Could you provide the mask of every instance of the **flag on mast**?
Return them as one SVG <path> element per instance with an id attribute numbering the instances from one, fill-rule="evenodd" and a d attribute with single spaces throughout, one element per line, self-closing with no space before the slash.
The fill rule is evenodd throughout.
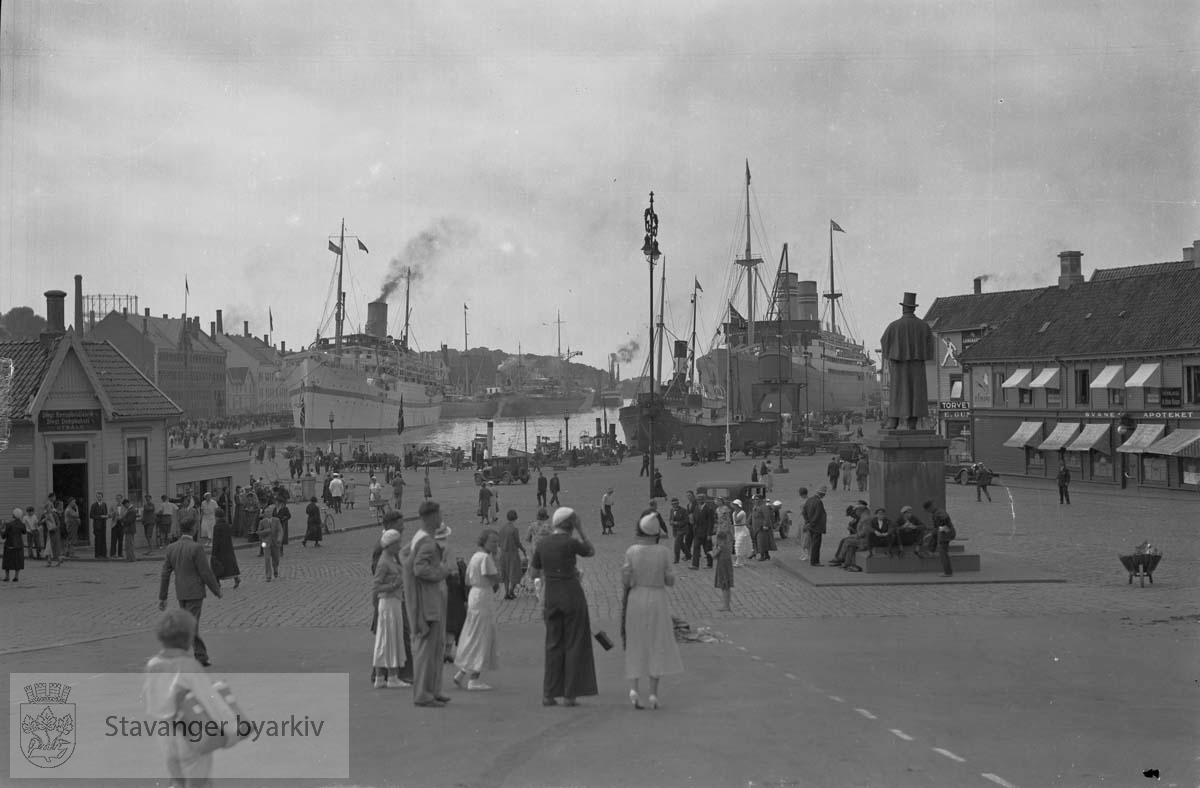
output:
<path id="1" fill-rule="evenodd" d="M 746 160 L 746 182 L 749 186 L 751 182 L 751 175 L 748 164 L 748 160 Z"/>
<path id="2" fill-rule="evenodd" d="M 190 286 L 189 286 L 187 277 L 185 275 L 185 295 L 190 295 Z"/>
<path id="3" fill-rule="evenodd" d="M 301 390 L 300 419 L 302 428 L 306 427 L 305 398 L 305 384 L 303 380 L 301 383 Z"/>
<path id="4" fill-rule="evenodd" d="M 402 434 L 405 428 L 404 408 L 403 403 L 403 398 L 402 396 L 399 409 L 397 428 L 397 433 Z"/>
<path id="5" fill-rule="evenodd" d="M 273 314 L 271 309 L 269 306 L 269 331 L 273 334 Z"/>
<path id="6" fill-rule="evenodd" d="M 340 246 L 336 244 L 331 240 L 329 240 L 328 245 L 329 250 L 334 253 L 340 255 L 342 254 L 342 250 Z"/>
<path id="7" fill-rule="evenodd" d="M 840 232 L 845 233 L 845 231 L 838 225 L 836 221 L 830 220 L 831 231 Z"/>
<path id="8" fill-rule="evenodd" d="M 365 253 L 369 253 L 368 249 L 362 241 L 356 239 L 359 249 Z"/>
<path id="9" fill-rule="evenodd" d="M 703 288 L 701 286 L 698 281 L 698 279 L 695 279 L 695 287 L 698 291 L 703 292 Z"/>

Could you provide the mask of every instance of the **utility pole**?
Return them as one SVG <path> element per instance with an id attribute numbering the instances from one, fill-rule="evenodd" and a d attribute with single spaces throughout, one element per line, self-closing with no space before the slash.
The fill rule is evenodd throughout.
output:
<path id="1" fill-rule="evenodd" d="M 654 477 L 655 467 L 654 426 L 657 404 L 657 384 L 654 378 L 654 264 L 661 255 L 657 239 L 659 219 L 654 209 L 654 192 L 649 193 L 649 206 L 644 212 L 645 235 L 642 250 L 649 264 L 649 361 L 647 369 L 649 377 L 649 399 L 647 416 L 648 428 L 649 476 L 650 498 L 654 497 Z"/>

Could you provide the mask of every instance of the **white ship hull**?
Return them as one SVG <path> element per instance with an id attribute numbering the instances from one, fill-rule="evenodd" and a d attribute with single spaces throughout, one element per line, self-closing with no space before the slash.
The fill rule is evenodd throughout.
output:
<path id="1" fill-rule="evenodd" d="M 382 384 L 370 378 L 362 371 L 346 366 L 333 366 L 320 363 L 319 358 L 309 357 L 299 362 L 289 379 L 288 392 L 295 429 L 329 430 L 332 413 L 334 434 L 351 435 L 394 433 L 397 429 L 402 403 L 406 430 L 438 423 L 443 395 L 434 386 L 397 379 Z"/>

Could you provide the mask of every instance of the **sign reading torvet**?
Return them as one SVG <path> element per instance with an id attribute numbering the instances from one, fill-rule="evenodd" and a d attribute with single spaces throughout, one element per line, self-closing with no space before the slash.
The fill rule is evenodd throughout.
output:
<path id="1" fill-rule="evenodd" d="M 939 402 L 939 409 L 945 411 L 970 411 L 970 403 L 964 400 L 947 400 Z"/>
<path id="2" fill-rule="evenodd" d="M 43 410 L 38 413 L 38 432 L 100 431 L 101 427 L 101 411 L 97 409 L 77 409 L 73 410 Z"/>

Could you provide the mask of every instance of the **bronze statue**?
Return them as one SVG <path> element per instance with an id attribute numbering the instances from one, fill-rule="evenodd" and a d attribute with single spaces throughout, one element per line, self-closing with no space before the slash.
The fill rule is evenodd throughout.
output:
<path id="1" fill-rule="evenodd" d="M 906 292 L 902 303 L 902 316 L 888 325 L 881 339 L 882 356 L 887 361 L 889 373 L 889 396 L 887 417 L 883 429 L 897 429 L 901 418 L 905 418 L 908 429 L 916 429 L 918 420 L 928 414 L 928 397 L 926 371 L 926 361 L 936 358 L 936 344 L 933 332 L 929 325 L 915 315 L 916 306 L 916 293 Z"/>

